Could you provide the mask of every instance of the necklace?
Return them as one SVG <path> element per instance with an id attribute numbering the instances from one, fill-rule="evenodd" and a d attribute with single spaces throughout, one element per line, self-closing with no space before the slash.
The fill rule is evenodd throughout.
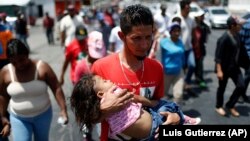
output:
<path id="1" fill-rule="evenodd" d="M 125 78 L 129 85 L 131 85 L 131 86 L 135 87 L 139 85 L 140 85 L 141 82 L 143 78 L 144 72 L 144 63 L 142 60 L 141 64 L 142 62 L 142 72 L 139 82 L 131 82 L 127 76 L 124 70 L 123 63 L 120 56 L 119 55 L 120 64 L 122 71 L 123 74 Z"/>

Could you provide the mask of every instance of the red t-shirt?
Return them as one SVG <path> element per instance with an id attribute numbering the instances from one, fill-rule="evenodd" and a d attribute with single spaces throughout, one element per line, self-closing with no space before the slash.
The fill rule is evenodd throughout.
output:
<path id="1" fill-rule="evenodd" d="M 46 28 L 53 28 L 54 24 L 54 19 L 50 17 L 45 17 L 43 20 L 43 26 Z"/>
<path id="2" fill-rule="evenodd" d="M 65 52 L 65 58 L 70 61 L 71 66 L 70 75 L 71 81 L 74 82 L 75 80 L 75 69 L 77 62 L 84 58 L 85 56 L 86 58 L 87 50 L 87 45 L 86 47 L 83 43 L 82 46 L 79 41 L 77 39 L 73 39 L 73 41 L 66 47 Z"/>
<path id="3" fill-rule="evenodd" d="M 106 79 L 111 81 L 117 85 L 121 88 L 129 89 L 131 92 L 134 88 L 136 90 L 136 94 L 140 94 L 142 96 L 152 99 L 158 100 L 164 96 L 163 72 L 163 68 L 161 64 L 157 61 L 152 59 L 146 58 L 144 61 L 144 73 L 142 68 L 137 71 L 138 72 L 133 72 L 125 67 L 123 66 L 124 73 L 123 72 L 121 67 L 120 62 L 118 55 L 119 54 L 113 54 L 98 60 L 94 63 L 91 69 L 93 73 L 98 75 Z M 108 139 L 109 128 L 108 124 L 105 120 L 101 125 L 101 141 L 107 141 Z M 136 86 L 131 85 L 131 83 L 138 82 L 140 81 L 140 84 Z M 141 78 L 142 74 L 144 76 Z M 126 77 L 125 74 L 126 72 Z M 129 80 L 130 82 L 127 81 Z"/>

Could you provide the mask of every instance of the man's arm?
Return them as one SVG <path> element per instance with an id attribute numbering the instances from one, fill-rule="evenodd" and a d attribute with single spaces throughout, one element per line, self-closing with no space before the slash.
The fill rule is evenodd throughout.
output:
<path id="1" fill-rule="evenodd" d="M 100 121 L 101 121 L 107 117 L 111 114 L 115 112 L 119 111 L 123 108 L 130 102 L 134 99 L 134 95 L 126 90 L 125 89 L 115 94 L 113 94 L 113 92 L 116 88 L 116 86 L 114 86 L 105 94 L 103 99 L 104 99 L 100 106 L 101 111 L 102 113 L 102 117 L 101 115 Z"/>
<path id="2" fill-rule="evenodd" d="M 65 39 L 66 38 L 65 31 L 62 31 L 61 34 L 61 46 L 64 47 Z"/>

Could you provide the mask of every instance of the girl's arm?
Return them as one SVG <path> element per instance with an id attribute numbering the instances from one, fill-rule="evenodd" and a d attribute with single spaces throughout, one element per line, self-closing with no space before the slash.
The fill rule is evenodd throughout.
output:
<path id="1" fill-rule="evenodd" d="M 138 95 L 134 95 L 134 101 L 137 102 L 141 103 L 143 107 L 144 106 L 150 107 L 154 107 L 158 104 L 158 100 L 150 100 L 142 96 Z"/>

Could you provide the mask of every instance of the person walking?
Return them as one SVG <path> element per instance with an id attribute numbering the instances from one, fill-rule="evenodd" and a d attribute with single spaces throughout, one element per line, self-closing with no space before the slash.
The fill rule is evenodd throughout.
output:
<path id="1" fill-rule="evenodd" d="M 245 22 L 240 31 L 240 37 L 242 45 L 245 47 L 245 51 L 247 52 L 248 57 L 246 61 L 242 61 L 246 64 L 248 63 L 245 63 L 250 61 L 250 18 L 243 22 Z M 242 96 L 241 98 L 240 96 L 240 100 L 242 97 L 242 101 L 248 103 L 250 103 L 250 100 L 248 96 L 247 95 L 247 90 L 250 80 L 250 66 L 248 65 L 247 65 L 244 67 L 245 71 L 245 78 L 244 76 L 245 86 L 244 92 Z"/>
<path id="2" fill-rule="evenodd" d="M 29 28 L 28 30 L 27 20 L 25 18 L 24 14 L 21 12 L 19 12 L 17 16 L 17 20 L 15 22 L 15 29 L 16 35 L 15 37 L 23 42 L 28 49 L 30 50 L 29 43 L 28 45 L 27 39 L 29 35 Z"/>
<path id="3" fill-rule="evenodd" d="M 2 13 L 0 13 L 0 24 L 1 24 L 5 25 L 7 29 L 13 33 L 14 32 L 13 23 L 10 22 L 6 20 L 7 16 L 8 15 L 4 12 Z"/>
<path id="4" fill-rule="evenodd" d="M 195 69 L 195 62 L 194 53 L 192 45 L 192 36 L 193 31 L 196 26 L 195 21 L 189 16 L 190 8 L 190 0 L 183 0 L 179 2 L 180 6 L 180 10 L 181 9 L 180 13 L 177 13 L 177 15 L 172 16 L 175 17 L 177 16 L 181 18 L 181 38 L 183 43 L 185 47 L 185 66 L 184 64 L 185 72 L 185 90 L 190 90 L 191 83 L 191 79 Z"/>
<path id="5" fill-rule="evenodd" d="M 67 8 L 68 14 L 63 17 L 60 21 L 60 25 L 61 39 L 61 46 L 63 47 L 67 47 L 71 41 L 75 38 L 75 35 L 76 27 L 80 25 L 84 25 L 82 17 L 76 14 L 76 10 L 74 6 L 75 5 L 69 5 Z"/>
<path id="6" fill-rule="evenodd" d="M 43 20 L 43 26 L 45 30 L 47 39 L 49 45 L 54 44 L 53 27 L 54 29 L 54 20 L 51 16 L 50 18 L 48 11 L 47 13 L 46 11 L 45 16 Z"/>
<path id="7" fill-rule="evenodd" d="M 179 23 L 177 22 L 173 22 L 169 27 L 169 29 L 170 37 L 164 38 L 160 41 L 160 44 L 162 56 L 161 60 L 164 70 L 164 75 L 165 97 L 169 93 L 171 85 L 173 85 L 173 97 L 174 97 L 173 101 L 182 105 L 184 85 L 184 76 L 183 67 L 185 59 L 184 57 L 184 53 L 185 51 L 183 42 L 179 38 L 179 37 L 181 33 L 181 28 Z"/>
<path id="8" fill-rule="evenodd" d="M 194 29 L 192 43 L 193 48 L 194 52 L 196 66 L 195 67 L 195 72 L 196 82 L 199 84 L 200 88 L 207 88 L 206 82 L 205 82 L 203 74 L 204 72 L 204 68 L 203 64 L 206 53 L 206 44 L 208 37 L 208 36 L 211 32 L 210 29 L 204 21 L 204 16 L 205 12 L 204 11 L 200 11 L 194 15 L 196 24 L 197 25 Z"/>
<path id="9" fill-rule="evenodd" d="M 64 124 L 68 124 L 68 115 L 67 110 L 66 103 L 63 91 L 55 74 L 51 67 L 45 62 L 40 60 L 34 60 L 29 58 L 29 51 L 23 42 L 18 39 L 12 39 L 8 42 L 7 49 L 7 56 L 10 61 L 10 63 L 3 68 L 0 73 L 0 115 L 5 121 L 5 125 L 10 123 L 12 132 L 13 140 L 16 141 L 31 141 L 34 136 L 34 141 L 48 141 L 49 137 L 50 127 L 53 115 L 51 102 L 48 91 L 48 87 L 51 89 L 58 104 L 61 109 L 59 115 L 65 120 Z M 8 106 L 10 110 L 10 122 L 8 119 L 7 114 L 6 116 Z"/>
<path id="10" fill-rule="evenodd" d="M 240 113 L 236 110 L 235 105 L 240 96 L 243 95 L 244 91 L 244 81 L 243 76 L 240 69 L 240 65 L 239 63 L 242 56 L 240 53 L 242 48 L 239 36 L 238 34 L 240 30 L 240 23 L 236 17 L 231 16 L 227 19 L 227 23 L 228 29 L 217 41 L 217 45 L 215 55 L 215 62 L 216 64 L 215 71 L 217 75 L 218 79 L 218 83 L 219 85 L 217 90 L 216 103 L 216 107 L 215 111 L 221 116 L 225 116 L 226 114 L 225 110 L 223 109 L 224 95 L 227 83 L 230 77 L 233 81 L 236 87 L 232 93 L 229 100 L 228 101 L 225 106 L 229 110 L 232 115 L 236 117 L 240 116 Z"/>
<path id="11" fill-rule="evenodd" d="M 88 33 L 87 28 L 82 25 L 80 25 L 76 27 L 75 34 L 75 38 L 66 46 L 65 53 L 65 58 L 62 67 L 60 78 L 60 84 L 63 85 L 64 83 L 64 79 L 65 73 L 69 64 L 71 65 L 70 74 L 70 78 L 73 85 L 75 82 L 75 68 L 77 64 L 77 62 L 86 57 L 88 48 L 87 41 Z"/>
<path id="12" fill-rule="evenodd" d="M 151 49 L 149 52 L 149 58 L 151 58 L 156 59 L 157 54 L 162 54 L 158 51 L 160 51 L 160 47 L 159 43 L 162 38 L 169 37 L 169 35 L 167 31 L 168 25 L 168 24 L 170 17 L 167 13 L 167 5 L 163 3 L 161 3 L 160 7 L 160 11 L 159 11 L 153 15 L 154 21 L 154 38 Z M 157 59 L 159 59 L 162 57 L 158 57 Z"/>
<path id="13" fill-rule="evenodd" d="M 9 61 L 7 57 L 7 42 L 14 37 L 13 36 L 13 35 L 11 31 L 9 30 L 8 30 L 6 26 L 2 24 L 0 24 L 0 69 L 2 69 L 2 67 L 9 63 Z"/>

